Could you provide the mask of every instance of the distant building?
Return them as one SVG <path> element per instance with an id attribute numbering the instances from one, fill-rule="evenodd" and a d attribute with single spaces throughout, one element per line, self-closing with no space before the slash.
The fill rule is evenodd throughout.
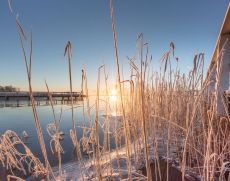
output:
<path id="1" fill-rule="evenodd" d="M 209 87 L 209 91 L 213 93 L 215 96 L 215 93 L 218 89 L 218 94 L 216 98 L 217 99 L 216 106 L 216 110 L 218 114 L 222 115 L 226 115 L 229 111 L 229 103 L 228 98 L 230 95 L 230 4 L 229 4 L 219 35 L 216 44 L 211 61 L 208 71 L 207 78 L 206 80 L 209 80 L 213 83 L 210 83 Z"/>

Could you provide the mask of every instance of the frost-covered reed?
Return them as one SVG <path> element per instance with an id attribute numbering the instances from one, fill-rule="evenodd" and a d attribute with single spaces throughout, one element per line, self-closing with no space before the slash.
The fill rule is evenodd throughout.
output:
<path id="1" fill-rule="evenodd" d="M 162 158 L 167 164 L 166 173 L 166 180 L 170 180 L 169 170 L 172 162 L 182 172 L 182 181 L 189 175 L 201 180 L 208 181 L 217 179 L 222 180 L 227 180 L 229 176 L 229 149 L 230 145 L 229 138 L 229 116 L 221 116 L 216 114 L 216 106 L 219 87 L 221 64 L 224 52 L 224 48 L 220 51 L 219 56 L 213 69 L 216 75 L 214 80 L 210 80 L 210 74 L 206 77 L 204 71 L 204 53 L 198 53 L 194 56 L 192 69 L 187 73 L 183 73 L 180 69 L 180 59 L 175 56 L 176 50 L 174 43 L 170 43 L 168 48 L 160 60 L 160 69 L 154 69 L 154 63 L 147 44 L 144 40 L 143 33 L 137 36 L 137 52 L 132 58 L 128 58 L 130 68 L 128 77 L 124 76 L 119 59 L 114 11 L 110 0 L 110 8 L 112 23 L 112 31 L 115 54 L 116 74 L 111 75 L 106 72 L 106 65 L 99 66 L 96 93 L 95 104 L 90 105 L 87 72 L 85 66 L 82 71 L 82 94 L 86 95 L 83 105 L 83 117 L 89 121 L 88 127 L 85 124 L 79 127 L 83 130 L 82 138 L 77 137 L 75 110 L 73 96 L 71 100 L 72 128 L 69 135 L 76 150 L 76 154 L 79 159 L 80 167 L 75 167 L 81 171 L 79 179 L 84 180 L 90 179 L 99 180 L 109 179 L 116 180 L 124 179 L 129 180 L 150 180 L 157 175 L 158 181 L 163 179 L 160 162 Z M 53 174 L 47 155 L 36 107 L 33 96 L 32 83 L 32 34 L 29 43 L 29 59 L 24 44 L 29 42 L 18 18 L 16 22 L 24 56 L 24 62 L 26 67 L 30 97 L 38 139 L 45 162 L 45 166 L 36 158 L 14 132 L 8 131 L 0 137 L 0 164 L 10 172 L 8 177 L 16 178 L 18 171 L 23 173 L 37 176 L 41 174 L 48 179 L 59 180 L 65 180 L 67 173 L 63 173 L 61 158 L 63 151 L 60 142 L 60 126 L 61 116 L 57 120 L 52 100 L 52 93 L 46 83 L 55 121 L 47 126 L 47 130 L 51 138 L 51 146 L 53 153 L 57 153 L 59 164 L 59 170 L 58 175 Z M 72 71 L 72 45 L 69 40 L 64 50 L 68 57 L 70 92 L 73 92 Z M 115 105 L 111 100 L 111 86 L 108 81 L 111 77 L 117 80 L 114 84 L 117 91 Z M 19 153 L 14 144 L 22 144 L 25 149 L 25 153 Z M 210 91 L 209 86 L 214 83 L 217 89 Z M 104 139 L 103 144 L 101 144 L 100 130 L 102 130 Z M 140 170 L 145 168 L 147 173 L 145 177 Z M 89 155 L 87 160 L 83 159 L 82 153 Z M 115 149 L 111 150 L 112 139 L 115 143 Z M 105 95 L 101 96 L 103 82 Z M 24 167 L 25 162 L 28 166 L 28 173 Z M 227 106 L 223 98 L 223 102 L 227 112 Z M 28 156 L 30 161 L 23 162 Z M 103 104 L 103 113 L 100 110 Z M 91 116 L 94 110 L 95 116 Z M 99 118 L 104 115 L 103 120 Z M 153 164 L 155 169 L 151 169 Z"/>

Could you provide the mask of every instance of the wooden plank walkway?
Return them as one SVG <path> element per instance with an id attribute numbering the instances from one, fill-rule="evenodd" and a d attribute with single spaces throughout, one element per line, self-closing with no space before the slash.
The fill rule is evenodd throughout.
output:
<path id="1" fill-rule="evenodd" d="M 30 99 L 29 92 L 0 92 L 0 99 L 5 101 L 12 100 L 21 99 L 28 100 Z M 71 93 L 69 92 L 51 92 L 53 100 L 58 98 L 62 100 L 70 100 L 71 98 Z M 46 92 L 33 92 L 33 95 L 35 99 L 49 99 L 48 93 Z M 80 97 L 84 97 L 81 92 L 73 92 L 72 95 L 73 99 L 80 98 Z"/>

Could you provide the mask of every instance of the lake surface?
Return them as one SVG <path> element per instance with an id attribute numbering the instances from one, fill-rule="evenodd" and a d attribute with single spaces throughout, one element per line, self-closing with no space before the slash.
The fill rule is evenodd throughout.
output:
<path id="1" fill-rule="evenodd" d="M 35 156 L 42 160 L 41 150 L 38 142 L 32 110 L 32 107 L 28 106 L 23 106 L 21 107 L 4 107 L 0 108 L 0 134 L 2 135 L 5 131 L 10 129 L 15 132 L 21 137 L 24 130 L 28 133 L 29 137 L 27 141 L 26 140 L 26 145 L 30 148 Z M 55 105 L 54 107 L 56 114 L 56 116 L 58 119 L 61 111 L 61 107 L 63 108 L 61 126 L 60 130 L 65 133 L 64 138 L 61 142 L 63 148 L 65 153 L 62 156 L 62 162 L 66 163 L 77 159 L 73 150 L 73 145 L 71 140 L 69 136 L 69 131 L 72 127 L 71 106 L 69 105 Z M 52 123 L 53 119 L 52 110 L 50 105 L 44 105 L 42 106 L 37 106 L 37 110 L 44 137 L 49 160 L 52 166 L 57 165 L 57 161 L 55 157 L 52 153 L 49 145 L 51 138 L 48 134 L 46 128 L 47 124 Z M 82 107 L 83 101 L 79 101 L 73 106 L 78 107 L 74 109 L 75 114 L 76 126 L 89 125 L 89 120 L 83 116 L 83 109 Z M 82 134 L 82 128 L 77 127 L 77 133 L 79 139 Z M 100 133 L 100 142 L 103 143 L 103 133 L 101 128 Z M 100 114 L 100 121 L 103 121 L 104 117 L 102 116 L 104 112 L 101 109 Z M 94 109 L 92 109 L 92 121 L 94 118 Z M 111 147 L 115 147 L 113 140 L 111 143 Z"/>

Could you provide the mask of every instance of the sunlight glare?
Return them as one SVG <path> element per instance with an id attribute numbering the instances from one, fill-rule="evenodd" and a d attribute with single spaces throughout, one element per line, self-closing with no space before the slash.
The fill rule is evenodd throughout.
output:
<path id="1" fill-rule="evenodd" d="M 111 91 L 111 99 L 114 103 L 115 102 L 117 101 L 117 91 L 114 87 Z"/>
<path id="2" fill-rule="evenodd" d="M 116 96 L 117 95 L 117 91 L 114 87 L 114 89 L 112 89 L 111 94 L 112 96 Z"/>

